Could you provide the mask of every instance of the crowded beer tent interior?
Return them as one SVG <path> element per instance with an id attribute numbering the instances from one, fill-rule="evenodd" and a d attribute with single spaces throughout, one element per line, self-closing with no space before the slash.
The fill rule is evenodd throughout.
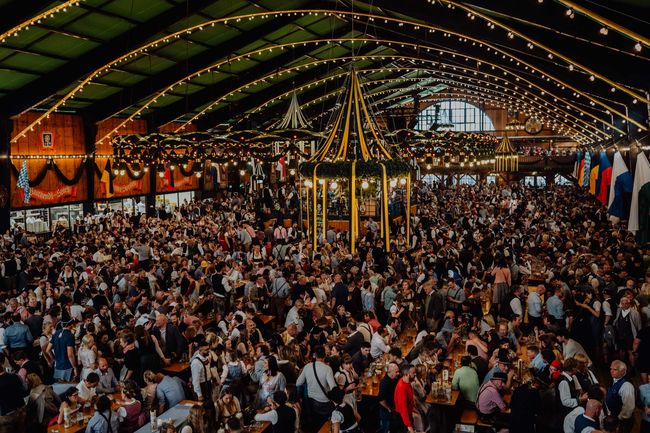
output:
<path id="1" fill-rule="evenodd" d="M 0 17 L 0 433 L 407 433 L 592 433 L 650 433 L 650 171 L 649 152 L 650 3 L 646 0 L 285 0 L 1 0 Z"/>

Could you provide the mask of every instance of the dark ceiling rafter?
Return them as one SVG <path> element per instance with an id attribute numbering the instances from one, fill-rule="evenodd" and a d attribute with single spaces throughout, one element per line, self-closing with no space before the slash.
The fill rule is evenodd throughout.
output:
<path id="1" fill-rule="evenodd" d="M 173 24 L 211 4 L 212 0 L 194 0 L 187 3 L 183 2 L 173 8 L 162 13 L 132 30 L 128 31 L 116 38 L 108 45 L 103 45 L 60 67 L 29 84 L 28 88 L 17 92 L 7 97 L 0 99 L 0 114 L 7 116 L 17 115 L 37 104 L 71 83 L 83 77 L 97 68 L 126 52 L 132 47 L 138 46 Z"/>
<path id="2" fill-rule="evenodd" d="M 320 87 L 327 81 L 318 80 L 319 84 L 315 85 L 310 91 L 301 93 L 300 97 L 303 102 L 303 107 L 308 109 L 316 100 L 320 100 L 319 104 L 328 100 L 336 100 L 340 92 L 336 91 L 323 95 L 323 92 L 319 91 Z M 533 107 L 539 110 L 543 109 L 541 102 L 537 101 L 537 107 L 533 102 L 531 97 L 529 95 L 530 101 L 523 97 L 520 93 L 520 97 L 515 97 L 515 99 L 521 103 L 525 103 L 529 106 Z M 585 124 L 580 124 L 581 132 L 580 130 L 581 135 L 586 136 L 585 134 L 597 134 L 593 131 L 587 131 L 586 133 L 582 130 L 592 128 L 595 126 L 583 121 Z M 380 88 L 386 84 L 380 84 L 375 87 L 368 90 L 367 96 L 374 95 L 379 88 L 379 92 L 383 91 L 388 89 L 380 89 Z M 485 93 L 494 92 L 505 97 L 514 95 L 508 94 L 503 91 L 488 88 L 484 89 Z M 564 122 L 561 117 L 557 117 L 556 112 L 550 116 L 555 121 L 560 123 Z M 582 121 L 581 119 L 575 116 L 571 116 L 574 118 L 569 121 L 573 123 Z M 395 71 L 392 76 L 396 81 L 400 79 L 399 73 Z M 438 72 L 436 69 L 428 69 L 422 68 L 423 71 L 432 72 Z M 566 127 L 577 131 L 577 129 L 573 126 L 566 124 Z M 391 78 L 390 76 L 378 78 L 378 81 Z M 405 91 L 396 87 L 395 91 Z M 359 69 L 360 73 L 364 71 L 363 69 Z M 474 81 L 478 79 L 477 77 L 473 77 Z M 471 78 L 470 75 L 464 78 Z M 445 80 L 445 78 L 440 78 L 440 80 Z M 495 83 L 491 83 L 490 84 L 495 85 Z M 448 71 L 442 71 L 446 73 Z M 469 86 L 467 83 L 465 86 Z"/>
<path id="3" fill-rule="evenodd" d="M 310 68 L 294 77 L 272 85 L 259 92 L 252 94 L 240 102 L 238 101 L 231 104 L 220 106 L 198 119 L 198 125 L 209 128 L 228 120 L 224 117 L 231 117 L 233 111 L 240 113 L 245 113 L 250 109 L 255 107 L 259 100 L 264 100 L 270 95 L 284 92 L 300 86 L 306 83 L 316 76 L 322 75 L 340 66 L 326 63 Z M 364 46 L 358 52 L 360 56 L 369 53 L 377 48 L 373 46 Z M 256 80 L 274 70 L 272 69 L 263 74 L 255 74 Z M 308 45 L 303 47 L 309 52 L 314 50 L 314 47 Z M 347 34 L 349 29 L 346 29 L 342 32 Z M 222 93 L 226 94 L 228 91 Z"/>
<path id="4" fill-rule="evenodd" d="M 607 83 L 598 78 L 592 83 L 588 81 L 589 74 L 569 73 L 567 68 L 563 64 L 563 60 L 556 56 L 551 59 L 544 57 L 531 56 L 529 51 L 526 60 L 546 74 L 551 76 L 560 77 L 569 84 L 578 89 L 588 87 L 598 86 L 600 91 L 607 92 L 612 84 L 624 90 L 623 84 L 617 82 Z M 430 21 L 432 17 L 443 22 L 449 28 L 458 28 L 458 18 L 445 13 L 432 14 L 428 12 L 427 8 L 442 7 L 441 3 L 433 5 L 423 0 L 405 0 L 398 2 L 391 2 L 387 0 L 376 0 L 373 4 L 388 8 L 393 14 L 397 13 L 407 15 L 417 20 L 424 22 Z M 507 32 L 500 28 L 492 31 L 484 30 L 479 33 L 473 34 L 469 33 L 477 28 L 487 29 L 487 27 L 480 24 L 483 20 L 476 18 L 477 23 L 463 28 L 467 32 L 473 36 L 496 45 L 493 41 L 496 36 L 502 42 L 498 44 L 500 48 L 511 53 L 516 53 L 512 49 L 512 42 L 508 42 Z M 573 59 L 572 64 L 576 64 L 576 69 L 581 69 L 578 62 Z M 594 70 L 594 75 L 598 72 L 590 65 L 582 65 Z M 540 50 L 536 49 L 533 54 L 538 54 Z M 528 53 L 525 51 L 518 51 L 518 53 Z M 492 21 L 499 23 L 498 19 Z M 463 14 L 462 10 L 457 12 Z M 462 19 L 467 19 L 464 15 Z M 556 54 L 560 54 L 556 49 Z M 643 97 L 639 95 L 640 100 Z"/>
<path id="5" fill-rule="evenodd" d="M 643 86 L 647 79 L 641 71 L 648 68 L 650 59 L 635 53 L 630 49 L 632 45 L 628 39 L 617 34 L 613 31 L 606 37 L 598 33 L 600 26 L 596 23 L 584 20 L 569 19 L 559 7 L 550 3 L 545 3 L 532 5 L 528 3 L 519 1 L 511 1 L 497 2 L 482 0 L 473 0 L 466 5 L 479 9 L 484 13 L 498 19 L 506 19 L 509 25 L 537 40 L 543 40 L 549 45 L 555 47 L 564 47 L 571 43 L 571 57 L 578 62 L 600 70 L 612 80 L 636 86 Z M 507 32 L 495 29 L 483 31 L 503 40 Z M 599 42 L 606 42 L 618 49 L 603 51 L 603 47 L 598 45 Z M 622 70 L 616 66 L 623 61 L 627 62 L 631 67 Z M 485 29 L 481 20 L 474 20 L 478 28 Z M 595 60 L 607 58 L 608 62 L 594 62 Z M 539 50 L 527 50 L 531 54 L 538 54 Z M 550 10 L 552 13 L 541 12 Z M 520 45 L 525 45 L 519 40 Z M 509 11 L 503 11 L 506 7 Z"/>
<path id="6" fill-rule="evenodd" d="M 164 124 L 179 118 L 186 113 L 219 98 L 228 93 L 230 89 L 246 84 L 250 80 L 265 76 L 275 71 L 280 71 L 284 69 L 283 66 L 292 61 L 297 60 L 307 55 L 315 49 L 312 45 L 299 45 L 292 50 L 289 50 L 283 54 L 267 62 L 263 62 L 247 70 L 238 76 L 216 84 L 205 89 L 188 96 L 186 100 L 182 100 L 156 111 L 151 117 L 156 125 Z M 348 33 L 348 29 L 343 29 L 335 36 L 343 36 Z"/>
<path id="7" fill-rule="evenodd" d="M 542 76 L 541 78 L 541 74 L 539 78 L 542 82 L 541 86 L 544 87 L 548 86 L 548 84 L 544 82 Z M 622 116 L 624 114 L 620 113 L 617 113 L 617 114 Z M 550 78 L 547 78 L 546 81 L 550 81 Z M 464 55 L 461 53 L 459 53 L 460 56 Z M 614 109 L 612 109 L 612 111 L 617 111 Z M 506 64 L 507 66 L 507 63 Z"/>
<path id="8" fill-rule="evenodd" d="M 440 60 L 439 56 L 434 53 L 427 53 L 426 50 L 421 50 L 420 55 L 421 56 L 426 59 L 430 61 L 438 61 Z M 395 44 L 394 44 L 389 48 L 393 48 L 399 52 L 401 50 L 399 46 Z M 463 63 L 458 63 L 456 66 L 459 68 L 467 68 L 467 66 L 462 64 Z M 450 58 L 446 58 L 447 61 L 450 61 Z M 546 96 L 546 97 L 550 97 L 550 93 Z M 540 99 L 545 99 L 545 97 L 540 97 L 542 98 Z M 460 53 L 459 56 L 463 56 Z M 597 113 L 601 115 L 603 114 L 601 113 Z M 523 84 L 519 85 L 523 86 Z M 483 73 L 483 71 L 480 72 Z"/>
<path id="9" fill-rule="evenodd" d="M 218 45 L 208 50 L 186 59 L 183 67 L 170 68 L 148 80 L 145 85 L 139 83 L 113 95 L 88 108 L 85 113 L 96 122 L 116 114 L 152 94 L 152 91 L 157 91 L 187 75 L 187 71 L 198 70 L 204 68 L 213 63 L 217 59 L 223 58 L 260 39 L 259 34 L 267 34 L 277 29 L 277 23 L 267 22 L 254 31 L 247 32 L 227 43 Z M 281 17 L 280 25 L 290 25 L 294 18 Z"/>
<path id="10" fill-rule="evenodd" d="M 0 24 L 0 33 L 3 33 L 19 25 L 35 16 L 47 6 L 42 0 L 22 0 L 17 2 L 13 2 L 0 9 L 0 16 L 2 16 L 2 20 Z"/>
<path id="11" fill-rule="evenodd" d="M 280 62 L 274 59 L 267 62 L 263 61 L 259 64 L 256 64 L 258 57 L 251 57 L 252 67 L 240 73 L 241 77 L 235 78 L 228 78 L 215 85 L 208 86 L 204 83 L 192 83 L 191 79 L 186 82 L 203 88 L 194 94 L 189 94 L 181 100 L 166 106 L 161 104 L 157 107 L 152 104 L 150 110 L 145 111 L 146 115 L 157 123 L 164 123 L 164 121 L 177 113 L 191 112 L 217 96 L 224 94 L 222 88 L 231 89 L 245 83 L 248 78 L 254 79 L 266 75 L 265 69 L 260 66 L 271 68 L 264 63 Z M 434 40 L 442 47 L 450 48 L 458 52 L 459 57 L 466 53 L 475 52 L 475 56 L 499 62 L 510 70 L 511 74 L 508 78 L 514 83 L 513 70 L 522 74 L 526 74 L 523 69 L 515 68 L 514 64 L 507 61 L 501 61 L 501 55 L 491 57 L 492 53 L 486 53 L 476 47 L 456 41 L 456 37 L 445 39 L 438 38 L 439 34 L 430 39 L 425 31 L 416 31 L 410 23 L 398 26 L 395 22 L 385 26 L 382 20 L 368 20 L 367 16 L 361 19 L 355 22 L 355 30 L 362 30 L 367 27 L 369 33 L 375 32 L 379 38 L 398 40 L 411 41 Z M 93 103 L 92 98 L 79 97 L 86 96 L 80 93 L 76 100 L 86 103 L 92 103 L 87 109 L 80 109 L 84 113 L 99 120 L 114 114 L 117 110 L 109 110 L 105 107 L 116 108 L 120 110 L 130 107 L 136 108 L 144 106 L 149 103 L 141 100 L 151 95 L 152 88 L 164 88 L 166 83 L 181 75 L 177 70 L 182 70 L 182 67 L 172 68 L 177 75 L 170 74 L 165 77 L 160 77 L 168 72 L 164 70 L 162 74 L 157 74 L 147 81 L 155 81 L 154 85 L 129 85 L 118 93 Z M 541 70 L 544 74 L 565 79 L 564 74 L 568 74 L 566 66 L 563 60 L 552 61 L 545 58 L 546 51 L 536 49 L 529 52 L 525 49 L 519 50 L 516 45 L 522 45 L 520 38 L 517 44 L 510 43 L 506 36 L 505 31 L 501 28 L 491 31 L 486 28 L 485 23 L 482 19 L 477 18 L 475 22 L 476 26 L 472 25 L 472 36 L 485 40 L 493 45 L 525 60 Z M 400 2 L 395 2 L 388 0 L 367 0 L 368 5 L 380 5 L 381 9 L 374 8 L 375 13 L 379 12 L 399 18 L 404 18 L 417 23 L 418 15 L 425 15 L 425 21 L 435 21 L 435 24 L 441 23 L 454 31 L 464 32 L 465 28 L 459 29 L 459 14 L 464 20 L 464 14 L 460 8 L 454 12 L 449 13 L 445 12 L 428 17 L 426 13 L 421 13 L 429 10 L 432 6 L 425 0 L 404 0 Z M 212 115 L 218 120 L 223 112 L 227 111 L 229 115 L 239 112 L 241 107 L 252 103 L 253 99 L 265 92 L 271 93 L 275 85 L 275 79 L 271 79 L 266 85 L 257 86 L 250 92 L 245 90 L 241 93 L 244 98 L 226 106 L 216 107 Z M 288 25 L 298 25 L 294 20 L 298 20 L 303 16 L 298 13 L 291 16 L 274 16 L 271 21 L 243 32 L 242 37 L 252 34 L 256 35 L 255 40 L 266 37 L 267 35 Z M 616 99 L 624 96 L 624 92 L 618 92 L 611 95 L 604 82 L 588 83 L 583 72 L 577 73 L 566 82 L 580 89 L 596 90 L 598 94 Z M 543 88 L 548 88 L 550 93 L 555 92 L 562 96 L 560 100 L 574 103 L 583 107 L 587 110 L 586 104 L 582 104 L 587 98 L 578 99 L 570 97 L 571 89 L 564 92 L 556 88 L 554 81 L 545 80 L 539 73 L 526 75 L 526 78 L 536 82 Z M 192 15 L 195 22 L 197 18 L 210 19 L 205 13 L 200 13 L 201 9 L 214 2 L 205 0 L 203 7 L 197 7 L 195 11 L 186 13 L 186 5 L 196 4 L 197 0 L 179 2 L 175 3 L 169 0 L 156 0 L 164 1 L 168 4 L 178 4 L 177 8 L 182 11 L 173 22 L 178 21 L 186 15 Z M 0 103 L 15 99 L 19 101 L 25 93 L 21 90 L 0 97 Z M 162 35 L 169 34 L 168 26 L 161 26 L 161 31 L 153 32 L 148 39 L 144 39 L 141 41 L 150 41 Z M 143 43 L 131 43 L 129 49 L 122 49 L 118 55 L 108 56 L 109 59 L 117 58 L 122 54 L 127 53 L 134 48 L 141 47 Z M 539 39 L 549 46 L 554 46 L 549 43 L 548 38 L 541 39 L 542 31 L 538 29 L 537 33 L 531 32 L 531 37 Z M 210 51 L 227 48 L 234 52 L 230 44 L 226 42 L 209 48 Z M 282 83 L 286 85 L 288 81 L 298 78 L 302 79 L 304 75 L 309 75 L 311 71 L 300 71 L 295 78 L 285 79 Z M 345 6 L 338 6 L 339 12 L 350 13 L 349 0 L 347 6 L 343 1 L 338 1 Z M 57 91 L 75 84 L 76 77 L 70 82 L 71 78 L 66 77 L 66 85 L 59 86 Z M 316 6 L 313 1 L 311 4 L 304 4 L 298 7 L 307 9 L 319 6 L 323 7 L 323 3 L 318 1 Z M 205 43 L 180 35 L 181 39 L 185 39 L 190 43 L 195 43 L 204 47 Z M 485 0 L 469 0 L 464 4 L 471 5 L 485 4 Z M 36 83 L 43 82 L 42 78 L 33 82 L 26 88 L 27 96 L 33 97 L 28 89 Z M 147 21 L 143 26 L 153 26 L 158 17 Z M 519 32 L 529 32 L 524 23 L 520 23 Z M 157 50 L 154 49 L 140 55 L 155 56 Z M 386 49 L 396 48 L 395 46 L 375 45 L 375 49 L 388 48 Z M 83 55 L 77 59 L 69 62 L 80 67 L 79 62 L 85 55 Z M 45 74 L 50 80 L 60 68 Z M 107 12 L 100 9 L 106 2 L 94 7 L 98 13 Z M 187 67 L 186 71 L 194 69 L 202 69 L 197 61 L 196 66 Z M 102 65 L 87 66 L 89 73 Z M 458 68 L 469 67 L 468 63 L 458 62 Z M 198 123 L 202 124 L 210 119 L 206 114 L 206 119 L 199 119 Z M 329 14 L 330 19 L 341 19 L 341 16 Z M 172 90 L 166 93 L 169 95 L 182 96 Z M 250 1 L 249 3 L 263 10 L 266 9 L 255 3 Z M 238 14 L 246 8 L 244 7 L 230 14 Z M 269 31 L 257 31 L 266 25 Z M 498 9 L 502 6 L 491 3 L 494 9 Z M 510 4 L 515 0 L 502 0 L 506 4 Z M 405 49 L 401 51 L 412 54 L 413 50 Z M 302 43 L 296 42 L 296 48 L 302 47 Z M 564 25 L 571 20 L 566 19 L 560 24 Z M 213 57 L 212 62 L 205 62 L 209 65 L 218 59 Z M 238 43 L 240 38 L 234 38 L 233 43 Z M 356 6 L 360 2 L 355 2 L 355 11 L 360 10 Z M 197 55 L 186 60 L 190 63 Z M 329 3 L 325 8 L 334 9 Z M 53 91 L 54 98 L 60 97 Z M 279 11 L 269 11 L 270 15 Z M 531 7 L 531 11 L 535 9 L 536 4 Z M 602 117 L 602 110 L 600 110 L 598 115 Z M 508 25 L 515 26 L 510 22 L 506 21 Z M 636 108 L 643 108 L 640 103 Z M 426 57 L 418 52 L 418 56 Z M 118 104 L 110 104 L 116 100 Z M 351 16 L 345 15 L 345 20 Z M 51 29 L 51 32 L 56 32 L 56 29 Z M 221 69 L 227 69 L 222 64 Z M 101 82 L 94 82 L 94 84 L 101 84 Z M 136 96 L 133 92 L 140 92 Z M 7 108 L 7 103 L 2 105 Z M 438 1 L 437 7 L 441 7 Z M 117 19 L 120 15 L 114 15 Z M 306 33 L 310 31 L 302 29 Z M 158 15 L 165 15 L 165 12 Z M 456 4 L 462 2 L 458 0 Z M 104 49 L 109 47 L 104 45 Z M 264 59 L 264 55 L 259 58 Z M 41 97 L 46 96 L 41 93 Z M 182 3 L 183 8 L 179 7 Z M 593 111 L 597 110 L 592 107 Z M 320 73 L 317 69 L 316 73 Z"/>

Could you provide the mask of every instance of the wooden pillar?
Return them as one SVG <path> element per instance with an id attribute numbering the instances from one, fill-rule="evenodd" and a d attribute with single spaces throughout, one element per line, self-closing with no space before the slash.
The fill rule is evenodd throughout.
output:
<path id="1" fill-rule="evenodd" d="M 7 117 L 0 119 L 0 234 L 5 233 L 10 227 L 11 196 L 12 192 L 11 177 L 11 136 L 13 129 L 13 121 Z"/>
<path id="2" fill-rule="evenodd" d="M 97 124 L 86 117 L 83 118 L 84 138 L 84 152 L 87 158 L 85 162 L 87 189 L 87 197 L 83 204 L 83 211 L 84 215 L 89 213 L 94 215 L 95 209 L 95 161 L 94 154 L 96 149 L 95 142 L 97 134 Z"/>

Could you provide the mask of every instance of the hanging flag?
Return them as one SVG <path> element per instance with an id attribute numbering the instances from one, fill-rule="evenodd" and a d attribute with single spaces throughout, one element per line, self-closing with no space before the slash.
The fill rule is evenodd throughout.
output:
<path id="1" fill-rule="evenodd" d="M 599 159 L 595 155 L 592 159 L 593 163 L 590 170 L 589 175 L 589 184 L 588 188 L 590 193 L 595 196 L 597 193 L 596 188 L 599 171 Z"/>
<path id="2" fill-rule="evenodd" d="M 29 203 L 31 195 L 31 189 L 29 183 L 28 169 L 26 160 L 24 160 L 22 164 L 21 169 L 18 176 L 17 183 L 17 187 L 23 189 L 23 203 Z"/>
<path id="3" fill-rule="evenodd" d="M 280 171 L 280 181 L 284 181 L 286 177 L 286 162 L 285 157 L 281 157 L 278 161 L 276 167 L 276 171 Z"/>
<path id="4" fill-rule="evenodd" d="M 165 183 L 166 189 L 171 192 L 174 188 L 174 179 L 173 172 L 170 167 L 167 163 L 165 166 L 164 179 L 165 177 Z"/>
<path id="5" fill-rule="evenodd" d="M 620 152 L 616 152 L 614 156 L 614 160 L 612 172 L 612 180 L 609 192 L 608 213 L 618 218 L 627 219 L 629 214 L 633 184 L 633 180 Z"/>
<path id="6" fill-rule="evenodd" d="M 628 231 L 632 232 L 637 234 L 637 241 L 641 244 L 647 243 L 649 238 L 648 233 L 650 226 L 650 163 L 644 153 L 640 152 L 637 156 L 630 211 L 630 215 L 628 223 Z"/>
<path id="7" fill-rule="evenodd" d="M 608 194 L 610 186 L 612 179 L 612 167 L 608 157 L 605 151 L 600 151 L 600 162 L 599 173 L 596 190 L 597 195 L 597 199 L 604 205 L 608 203 Z"/>
<path id="8" fill-rule="evenodd" d="M 110 158 L 106 164 L 102 172 L 100 181 L 101 185 L 101 190 L 107 199 L 108 198 L 112 197 L 114 194 L 113 184 L 111 178 L 111 169 Z"/>
<path id="9" fill-rule="evenodd" d="M 587 152 L 585 156 L 585 160 L 583 168 L 583 173 L 582 186 L 586 188 L 590 187 L 589 186 L 590 174 L 592 157 L 590 152 Z"/>
<path id="10" fill-rule="evenodd" d="M 577 151 L 576 154 L 576 160 L 574 164 L 573 174 L 572 172 L 573 177 L 577 179 L 578 178 L 578 174 L 581 158 L 582 160 L 582 153 L 579 151 Z"/>
<path id="11" fill-rule="evenodd" d="M 590 152 L 586 152 L 585 156 L 579 163 L 578 174 L 577 178 L 579 187 L 582 187 L 584 183 L 584 169 L 585 161 Z"/>

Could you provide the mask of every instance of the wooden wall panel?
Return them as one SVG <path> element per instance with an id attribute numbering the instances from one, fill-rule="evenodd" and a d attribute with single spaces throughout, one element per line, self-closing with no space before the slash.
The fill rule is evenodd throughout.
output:
<path id="1" fill-rule="evenodd" d="M 84 132 L 82 120 L 80 116 L 69 114 L 52 113 L 48 119 L 44 119 L 41 124 L 36 126 L 24 136 L 11 145 L 11 155 L 48 155 L 85 154 Z M 15 136 L 32 122 L 36 120 L 41 113 L 35 112 L 27 112 L 14 119 L 12 138 Z M 51 133 L 53 146 L 49 147 L 43 147 L 43 133 Z"/>
<path id="2" fill-rule="evenodd" d="M 38 186 L 31 188 L 32 193 L 30 201 L 27 205 L 23 201 L 23 197 L 22 190 L 16 187 L 17 177 L 12 169 L 11 180 L 11 208 L 36 207 L 60 203 L 79 202 L 87 199 L 87 187 L 86 176 L 83 174 L 80 180 L 74 187 L 69 187 L 59 180 L 56 174 L 53 170 L 49 170 L 43 181 Z M 82 159 L 60 159 L 56 161 L 59 168 L 67 178 L 72 178 L 82 162 Z M 41 159 L 27 161 L 29 177 L 33 179 L 40 170 L 47 164 L 47 160 Z M 23 161 L 15 160 L 11 162 L 17 170 L 20 170 Z M 42 198 L 43 196 L 50 197 L 50 199 Z"/>
<path id="3" fill-rule="evenodd" d="M 119 175 L 113 181 L 113 196 L 110 198 L 115 198 L 148 194 L 150 191 L 150 186 L 149 173 L 148 173 L 138 180 L 132 180 L 126 175 L 123 176 Z M 95 180 L 94 195 L 96 200 L 103 200 L 107 199 L 105 188 L 101 182 L 101 177 L 95 170 Z M 98 158 L 94 161 L 100 170 L 104 170 L 108 158 Z"/>
<path id="4" fill-rule="evenodd" d="M 126 123 L 123 128 L 122 128 L 113 135 L 145 134 L 147 133 L 147 124 L 146 120 L 137 119 Z M 109 118 L 97 124 L 97 133 L 96 140 L 99 140 L 120 124 L 125 119 L 115 118 Z M 96 153 L 102 155 L 113 154 L 113 149 L 111 145 L 111 140 L 108 139 L 103 142 L 96 145 Z"/>
<path id="5" fill-rule="evenodd" d="M 178 169 L 173 170 L 174 182 L 174 187 L 171 189 L 168 188 L 167 181 L 168 180 L 164 177 L 161 178 L 156 172 L 156 192 L 157 194 L 166 193 L 177 191 L 195 190 L 199 188 L 199 179 L 194 175 L 189 176 L 185 177 Z"/>

